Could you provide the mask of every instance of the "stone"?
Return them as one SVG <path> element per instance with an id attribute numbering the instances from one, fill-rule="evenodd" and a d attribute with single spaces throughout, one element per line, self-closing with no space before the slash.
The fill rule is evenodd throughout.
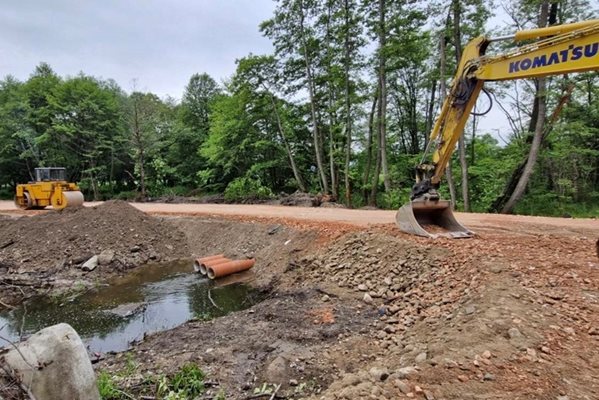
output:
<path id="1" fill-rule="evenodd" d="M 113 260 L 115 256 L 115 252 L 113 250 L 107 249 L 101 252 L 98 257 L 98 264 L 101 265 L 106 265 L 110 264 Z"/>
<path id="2" fill-rule="evenodd" d="M 325 294 L 325 295 L 322 296 L 321 301 L 326 302 L 327 302 L 331 299 L 330 298 L 329 296 Z"/>
<path id="3" fill-rule="evenodd" d="M 566 327 L 563 329 L 565 333 L 572 336 L 573 335 L 575 335 L 575 330 L 573 328 L 569 327 Z"/>
<path id="4" fill-rule="evenodd" d="M 276 384 L 280 384 L 286 381 L 289 374 L 289 370 L 288 363 L 287 359 L 281 356 L 277 356 L 274 360 L 270 362 L 266 369 L 265 378 L 267 382 Z"/>
<path id="5" fill-rule="evenodd" d="M 484 377 L 483 378 L 484 381 L 493 381 L 495 380 L 495 376 L 493 374 L 489 373 L 485 373 Z"/>
<path id="6" fill-rule="evenodd" d="M 508 335 L 510 339 L 513 339 L 521 337 L 522 335 L 518 328 L 513 327 L 508 330 Z"/>
<path id="7" fill-rule="evenodd" d="M 491 357 L 491 352 L 488 350 L 487 350 L 482 353 L 482 357 L 486 359 L 490 359 Z"/>
<path id="8" fill-rule="evenodd" d="M 447 358 L 446 357 L 443 361 L 443 365 L 447 368 L 456 368 L 458 367 L 458 363 L 454 360 Z"/>
<path id="9" fill-rule="evenodd" d="M 400 379 L 405 379 L 416 373 L 417 371 L 416 367 L 402 367 L 404 368 L 399 368 L 396 372 L 397 377 Z"/>
<path id="10" fill-rule="evenodd" d="M 410 392 L 411 392 L 411 389 L 409 385 L 405 382 L 399 379 L 396 379 L 393 383 L 394 385 L 401 393 L 406 394 Z"/>
<path id="11" fill-rule="evenodd" d="M 4 356 L 5 363 L 21 378 L 21 382 L 26 385 L 36 399 L 40 400 L 61 399 L 74 399 L 101 400 L 96 383 L 96 378 L 86 349 L 77 332 L 68 324 L 62 323 L 39 330 L 25 341 L 16 344 L 18 351 L 13 348 L 9 349 Z"/>
<path id="12" fill-rule="evenodd" d="M 99 259 L 97 255 L 94 255 L 85 262 L 81 267 L 82 270 L 85 271 L 93 271 L 98 265 L 98 259 Z"/>
<path id="13" fill-rule="evenodd" d="M 357 287 L 359 291 L 360 291 L 364 292 L 368 290 L 368 287 L 364 284 L 359 284 Z"/>
<path id="14" fill-rule="evenodd" d="M 364 293 L 363 300 L 364 302 L 368 304 L 372 304 L 373 300 L 371 296 L 367 293 Z"/>
<path id="15" fill-rule="evenodd" d="M 125 318 L 139 313 L 145 310 L 146 306 L 146 303 L 140 302 L 130 303 L 122 304 L 112 309 L 106 311 L 106 312 Z"/>
<path id="16" fill-rule="evenodd" d="M 389 372 L 387 368 L 381 367 L 372 367 L 369 371 L 370 376 L 376 381 L 385 381 L 389 376 Z"/>
<path id="17" fill-rule="evenodd" d="M 295 379 L 290 379 L 289 381 L 289 385 L 292 386 L 298 386 L 298 381 Z"/>
<path id="18" fill-rule="evenodd" d="M 424 396 L 426 400 L 435 400 L 434 396 L 431 391 L 425 390 L 424 391 Z"/>
<path id="19" fill-rule="evenodd" d="M 459 381 L 464 382 L 468 381 L 468 377 L 464 375 L 458 375 L 458 377 L 457 377 Z"/>
<path id="20" fill-rule="evenodd" d="M 132 253 L 136 253 L 141 251 L 141 247 L 137 245 L 130 247 L 130 252 Z"/>
<path id="21" fill-rule="evenodd" d="M 415 358 L 415 363 L 419 364 L 425 362 L 427 358 L 427 353 L 425 352 L 420 352 Z"/>
<path id="22" fill-rule="evenodd" d="M 470 315 L 474 313 L 476 309 L 475 308 L 473 305 L 468 305 L 470 306 L 465 307 L 464 311 L 465 315 Z"/>

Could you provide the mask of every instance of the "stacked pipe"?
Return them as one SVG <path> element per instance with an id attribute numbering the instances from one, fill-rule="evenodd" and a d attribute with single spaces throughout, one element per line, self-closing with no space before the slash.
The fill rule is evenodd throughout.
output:
<path id="1" fill-rule="evenodd" d="M 255 259 L 238 260 L 234 260 L 224 257 L 224 254 L 210 256 L 196 259 L 194 262 L 194 270 L 199 273 L 206 276 L 210 279 L 215 279 L 250 269 L 255 263 Z"/>

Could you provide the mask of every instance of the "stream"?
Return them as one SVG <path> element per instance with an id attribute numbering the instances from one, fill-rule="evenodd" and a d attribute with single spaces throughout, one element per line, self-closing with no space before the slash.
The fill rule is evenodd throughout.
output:
<path id="1" fill-rule="evenodd" d="M 30 300 L 19 308 L 0 313 L 0 335 L 14 343 L 45 327 L 63 322 L 71 325 L 79 334 L 90 352 L 100 352 L 123 351 L 129 348 L 132 342 L 141 340 L 147 334 L 171 329 L 193 319 L 210 319 L 250 307 L 260 301 L 259 294 L 244 283 L 233 283 L 224 285 L 219 281 L 213 281 L 193 272 L 191 261 L 171 263 L 172 264 L 149 265 L 136 269 L 124 277 L 111 281 L 110 285 L 104 286 L 76 297 L 66 298 L 39 297 Z M 0 347 L 8 345 L 5 341 L 0 340 Z"/>

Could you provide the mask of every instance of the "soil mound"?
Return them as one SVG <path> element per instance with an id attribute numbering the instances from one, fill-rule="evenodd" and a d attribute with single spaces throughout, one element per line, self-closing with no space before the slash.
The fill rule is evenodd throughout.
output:
<path id="1" fill-rule="evenodd" d="M 14 272 L 27 272 L 38 271 L 59 272 L 70 267 L 79 267 L 95 255 L 99 256 L 102 271 L 122 271 L 152 261 L 161 261 L 188 256 L 187 242 L 183 233 L 166 221 L 147 215 L 123 201 L 109 201 L 95 207 L 81 207 L 8 221 L 0 219 L 0 264 Z"/>

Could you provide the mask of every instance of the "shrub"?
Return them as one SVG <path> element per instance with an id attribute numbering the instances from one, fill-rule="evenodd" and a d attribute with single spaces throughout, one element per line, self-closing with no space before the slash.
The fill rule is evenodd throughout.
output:
<path id="1" fill-rule="evenodd" d="M 230 202 L 239 202 L 255 200 L 262 200 L 267 199 L 273 196 L 273 194 L 269 187 L 263 186 L 260 180 L 246 177 L 241 177 L 235 179 L 227 185 L 224 193 L 225 201 Z"/>

